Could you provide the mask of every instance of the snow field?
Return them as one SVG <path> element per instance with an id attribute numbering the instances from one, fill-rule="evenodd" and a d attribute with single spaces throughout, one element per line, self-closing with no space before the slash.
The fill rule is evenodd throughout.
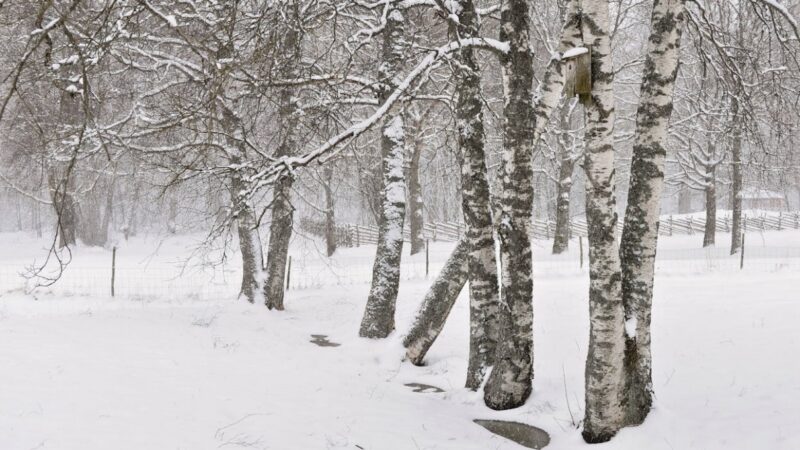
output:
<path id="1" fill-rule="evenodd" d="M 468 343 L 468 306 L 464 291 L 442 335 L 429 353 L 425 368 L 403 363 L 401 341 L 431 280 L 418 279 L 401 283 L 396 332 L 386 341 L 369 341 L 356 337 L 368 290 L 368 284 L 289 290 L 286 312 L 278 313 L 233 300 L 233 295 L 187 295 L 176 287 L 148 297 L 109 298 L 107 294 L 65 296 L 58 286 L 36 294 L 36 301 L 18 289 L 0 290 L 0 449 L 114 450 L 247 448 L 254 449 L 513 449 L 522 448 L 471 423 L 474 418 L 512 419 L 543 428 L 552 435 L 551 449 L 574 449 L 585 445 L 573 425 L 583 414 L 583 365 L 588 337 L 588 276 L 579 269 L 550 277 L 545 271 L 534 280 L 535 379 L 533 396 L 524 407 L 503 413 L 485 409 L 480 395 L 463 389 Z M 699 265 L 697 270 L 665 270 L 657 275 L 653 321 L 654 378 L 657 407 L 642 427 L 626 429 L 602 449 L 800 449 L 800 383 L 794 354 L 799 345 L 796 321 L 800 316 L 800 287 L 794 257 L 785 256 L 781 267 L 759 266 L 744 271 Z M 175 263 L 191 244 L 184 238 L 158 244 L 153 240 L 130 246 L 117 263 L 134 267 L 145 259 L 167 279 L 177 276 Z M 38 248 L 18 237 L 3 236 L 1 240 L 17 253 L 2 252 L 2 264 L 29 263 Z M 766 234 L 764 248 L 796 248 L 800 235 Z M 89 268 L 108 255 L 105 251 L 80 248 L 74 263 Z M 417 394 L 403 384 L 419 381 L 446 389 L 444 394 Z M 341 347 L 321 348 L 309 342 L 312 334 L 324 334 Z M 690 237 L 664 239 L 664 251 L 686 247 Z M 342 251 L 342 266 L 370 251 L 364 248 Z M 442 263 L 450 244 L 437 244 L 431 259 Z M 542 242 L 537 255 L 547 252 Z"/>

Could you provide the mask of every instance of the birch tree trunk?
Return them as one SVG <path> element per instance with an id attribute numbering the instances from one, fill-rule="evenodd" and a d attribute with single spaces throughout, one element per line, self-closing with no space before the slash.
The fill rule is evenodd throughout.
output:
<path id="1" fill-rule="evenodd" d="M 665 143 L 670 119 L 673 109 L 673 93 L 679 66 L 681 36 L 685 17 L 684 0 L 654 0 L 649 39 L 637 115 L 637 124 L 631 166 L 631 177 L 620 252 L 622 267 L 622 289 L 626 323 L 624 404 L 627 425 L 642 423 L 649 413 L 652 403 L 651 335 L 650 331 L 655 262 L 664 178 Z"/>
<path id="2" fill-rule="evenodd" d="M 490 193 L 484 147 L 485 138 L 480 70 L 472 48 L 464 48 L 457 52 L 458 67 L 455 89 L 458 93 L 455 113 L 458 132 L 458 141 L 461 154 L 461 181 L 462 207 L 466 228 L 466 238 L 469 248 L 468 264 L 469 269 L 470 313 L 470 347 L 466 386 L 476 391 L 482 383 L 487 369 L 493 364 L 499 335 L 499 296 Z M 463 40 L 478 36 L 480 25 L 474 2 L 470 0 L 462 0 L 457 3 L 458 25 L 453 27 L 454 34 Z"/>
<path id="3" fill-rule="evenodd" d="M 423 365 L 423 361 L 428 351 L 442 330 L 451 310 L 468 279 L 468 263 L 469 245 L 467 240 L 463 239 L 459 242 L 426 295 L 420 308 L 414 323 L 404 339 L 404 345 L 407 349 L 406 356 L 414 365 Z"/>
<path id="4" fill-rule="evenodd" d="M 401 112 L 395 112 L 387 115 L 383 126 L 381 143 L 383 188 L 381 202 L 377 250 L 374 263 L 371 287 L 359 333 L 360 337 L 375 338 L 385 338 L 395 329 L 394 316 L 400 278 L 400 266 L 403 242 L 403 226 L 406 206 L 404 170 L 404 119 Z M 379 69 L 380 78 L 386 86 L 379 96 L 379 101 L 382 105 L 393 90 L 397 88 L 397 74 L 401 72 L 407 42 L 405 36 L 405 18 L 402 11 L 398 6 L 388 6 L 387 23 L 384 32 L 382 63 Z"/>
<path id="5" fill-rule="evenodd" d="M 509 0 L 502 3 L 501 14 L 500 39 L 509 43 L 509 52 L 501 57 L 505 102 L 503 128 L 504 147 L 503 154 L 501 212 L 498 231 L 500 246 L 503 302 L 506 308 L 501 319 L 502 344 L 498 348 L 495 365 L 485 386 L 484 399 L 487 406 L 494 409 L 506 409 L 522 406 L 530 395 L 533 372 L 533 355 L 532 260 L 529 228 L 531 223 L 533 194 L 532 183 L 533 172 L 531 163 L 536 123 L 537 119 L 534 114 L 532 90 L 533 80 L 533 58 L 529 35 L 529 9 L 527 0 Z"/>
<path id="6" fill-rule="evenodd" d="M 265 304 L 269 309 L 284 310 L 284 304 L 286 264 L 292 232 L 294 207 L 291 202 L 293 179 L 288 175 L 278 180 L 273 187 L 273 198 L 271 207 L 272 217 L 266 265 Z M 284 88 L 280 95 L 278 112 L 280 131 L 280 143 L 274 157 L 279 158 L 293 155 L 296 151 L 297 145 L 295 134 L 299 118 L 297 102 L 292 88 Z M 295 72 L 295 61 L 301 60 L 301 36 L 296 24 L 291 23 L 287 31 L 283 44 L 287 57 L 284 76 L 290 78 Z"/>
<path id="7" fill-rule="evenodd" d="M 624 341 L 623 310 L 621 291 L 619 249 L 615 235 L 617 219 L 616 207 L 613 135 L 615 115 L 613 84 L 614 75 L 609 32 L 609 2 L 601 0 L 583 0 L 583 13 L 581 23 L 585 45 L 591 48 L 592 93 L 586 104 L 586 153 L 584 161 L 586 176 L 586 208 L 590 269 L 589 307 L 590 311 L 590 335 L 585 372 L 585 412 L 583 436 L 585 441 L 591 443 L 608 441 L 619 429 L 623 421 L 623 411 L 621 407 Z"/>

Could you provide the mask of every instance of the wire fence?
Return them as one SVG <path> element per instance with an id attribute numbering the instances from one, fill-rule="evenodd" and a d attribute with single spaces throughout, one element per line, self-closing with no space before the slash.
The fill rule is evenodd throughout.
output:
<path id="1" fill-rule="evenodd" d="M 146 302 L 156 300 L 210 300 L 236 297 L 242 273 L 234 262 L 224 265 L 184 266 L 176 264 L 156 264 L 138 265 L 125 260 L 125 252 L 118 252 L 114 278 L 115 297 Z M 800 271 L 800 245 L 782 245 L 774 236 L 768 240 L 779 244 L 768 244 L 758 232 L 747 235 L 744 260 L 741 254 L 730 255 L 726 246 L 702 248 L 684 237 L 661 239 L 666 245 L 659 248 L 656 261 L 656 276 L 700 275 L 718 273 Z M 292 290 L 347 287 L 368 285 L 371 281 L 375 246 L 363 246 L 357 249 L 341 249 L 331 258 L 326 257 L 305 241 L 291 247 L 291 271 L 287 275 L 287 289 Z M 66 297 L 77 296 L 106 297 L 111 295 L 111 252 L 108 252 L 108 265 L 97 265 L 97 259 L 92 259 L 93 264 L 81 264 L 78 260 L 69 266 L 59 281 L 53 286 L 36 290 L 33 295 Z M 587 277 L 589 264 L 585 239 L 580 237 L 571 240 L 569 251 L 560 255 L 551 255 L 550 242 L 542 240 L 534 241 L 534 278 Z M 425 251 L 416 255 L 404 254 L 401 266 L 401 281 L 432 279 L 439 273 L 453 247 L 453 243 L 429 242 Z M 16 264 L 0 264 L 0 292 L 27 291 L 31 282 L 22 276 L 23 266 Z M 795 242 L 800 244 L 798 233 L 792 233 Z"/>
<path id="2" fill-rule="evenodd" d="M 771 231 L 800 230 L 800 212 L 774 212 L 762 211 L 742 216 L 742 228 L 745 233 Z M 378 239 L 378 229 L 375 225 L 341 224 L 335 227 L 334 234 L 338 245 L 346 247 L 356 247 L 376 244 Z M 659 232 L 660 236 L 689 235 L 704 233 L 706 223 L 705 216 L 691 215 L 667 216 L 661 217 Z M 465 224 L 457 222 L 433 222 L 424 224 L 422 231 L 423 240 L 453 242 L 462 238 L 465 233 Z M 556 221 L 549 219 L 537 219 L 532 222 L 531 234 L 533 239 L 552 239 L 556 230 Z M 301 230 L 321 238 L 325 236 L 325 222 L 304 218 L 300 222 Z M 588 237 L 588 228 L 585 218 L 574 218 L 569 221 L 570 237 Z M 733 220 L 729 211 L 716 217 L 715 228 L 717 232 L 724 233 L 732 232 Z M 407 226 L 404 230 L 404 240 L 409 243 L 411 239 L 410 230 Z M 623 230 L 621 221 L 617 227 L 618 235 Z"/>

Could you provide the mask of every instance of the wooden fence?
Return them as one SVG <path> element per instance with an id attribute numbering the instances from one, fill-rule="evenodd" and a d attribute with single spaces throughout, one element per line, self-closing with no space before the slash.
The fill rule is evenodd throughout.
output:
<path id="1" fill-rule="evenodd" d="M 800 212 L 783 212 L 785 213 L 765 214 L 754 216 L 743 215 L 744 232 L 768 231 L 775 230 L 800 229 Z M 337 245 L 347 247 L 376 244 L 378 237 L 378 227 L 369 225 L 340 224 L 336 226 Z M 705 227 L 705 218 L 690 216 L 666 216 L 661 218 L 659 234 L 663 236 L 703 234 Z M 451 222 L 433 222 L 424 225 L 423 236 L 425 240 L 449 242 L 457 241 L 464 235 L 465 227 L 463 223 Z M 555 221 L 551 220 L 537 219 L 532 222 L 532 235 L 534 239 L 552 239 L 555 231 Z M 304 218 L 301 222 L 301 230 L 319 237 L 324 236 L 324 223 Z M 587 236 L 587 225 L 584 218 L 570 221 L 570 232 L 572 236 Z M 730 232 L 732 224 L 731 216 L 722 216 L 717 218 L 716 228 L 718 232 Z M 410 242 L 410 231 L 407 227 L 404 231 L 404 239 Z M 621 222 L 618 226 L 618 233 L 621 233 Z"/>

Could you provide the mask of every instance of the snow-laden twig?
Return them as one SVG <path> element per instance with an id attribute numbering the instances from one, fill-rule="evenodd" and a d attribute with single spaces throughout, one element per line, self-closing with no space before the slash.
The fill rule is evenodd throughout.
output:
<path id="1" fill-rule="evenodd" d="M 252 177 L 250 181 L 253 188 L 251 194 L 257 190 L 272 183 L 281 176 L 298 167 L 306 166 L 325 155 L 332 152 L 343 143 L 359 136 L 380 121 L 387 113 L 423 75 L 428 72 L 429 68 L 446 56 L 462 48 L 469 47 L 486 49 L 500 53 L 508 52 L 508 43 L 488 38 L 470 38 L 451 42 L 438 48 L 427 55 L 399 84 L 387 99 L 373 114 L 330 139 L 315 149 L 301 156 L 291 157 L 284 157 Z"/>

